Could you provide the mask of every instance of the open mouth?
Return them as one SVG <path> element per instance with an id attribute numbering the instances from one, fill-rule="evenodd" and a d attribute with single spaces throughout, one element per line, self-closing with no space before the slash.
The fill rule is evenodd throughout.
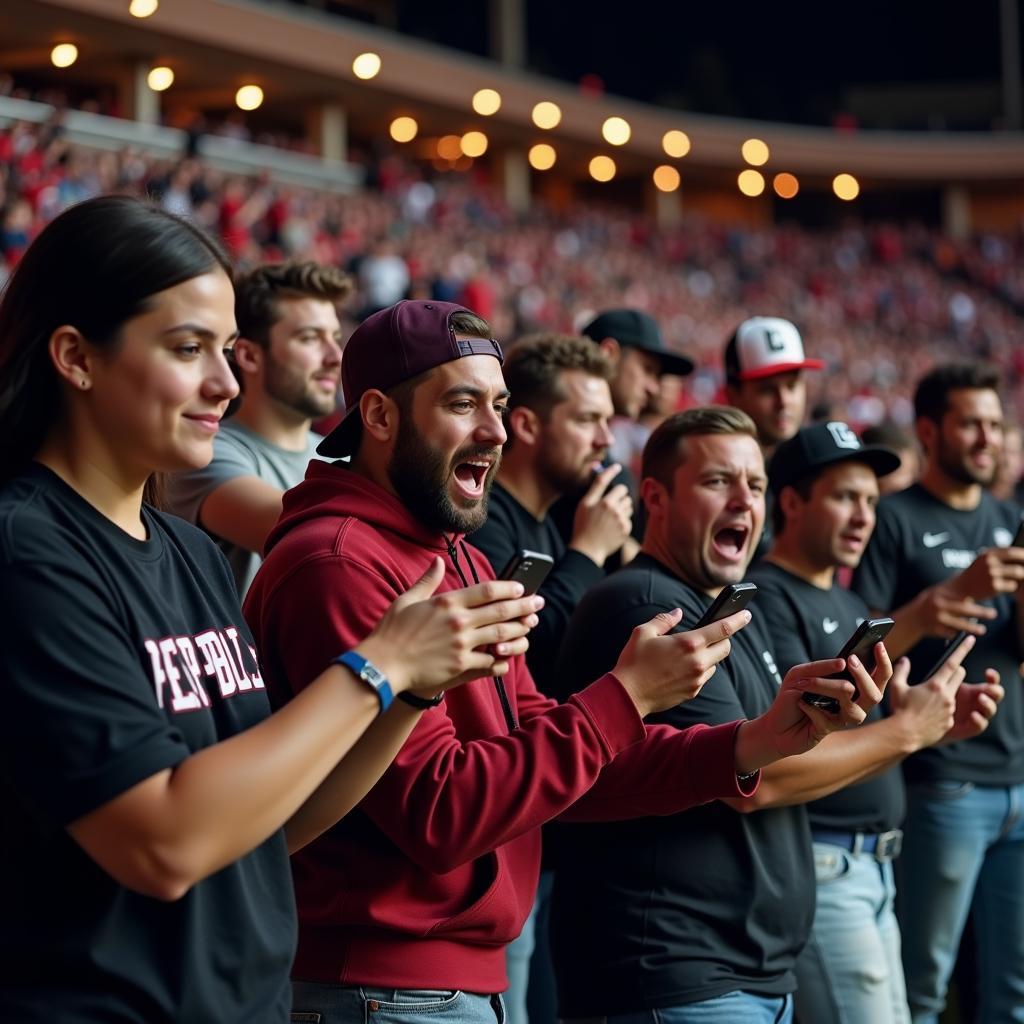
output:
<path id="1" fill-rule="evenodd" d="M 464 496 L 470 499 L 478 499 L 483 496 L 485 483 L 487 475 L 493 463 L 490 459 L 476 459 L 464 461 L 456 465 L 453 475 L 457 486 Z"/>
<path id="2" fill-rule="evenodd" d="M 738 561 L 745 551 L 750 530 L 744 526 L 734 526 L 720 529 L 713 535 L 712 541 L 714 549 L 719 556 L 730 561 Z"/>

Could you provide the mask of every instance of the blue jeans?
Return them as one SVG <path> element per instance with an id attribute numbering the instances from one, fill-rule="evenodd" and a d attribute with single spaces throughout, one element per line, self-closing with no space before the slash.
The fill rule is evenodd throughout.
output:
<path id="1" fill-rule="evenodd" d="M 546 869 L 541 872 L 535 902 L 519 936 L 506 947 L 506 959 L 509 987 L 503 996 L 508 1024 L 556 1024 L 556 999 L 552 978 L 553 968 L 550 962 L 550 946 L 547 933 L 554 872 Z"/>
<path id="2" fill-rule="evenodd" d="M 352 987 L 312 982 L 294 981 L 291 1024 L 504 1024 L 504 1009 L 500 995 L 484 995 L 452 990 L 384 989 L 369 987 Z"/>
<path id="3" fill-rule="evenodd" d="M 913 1024 L 936 1024 L 944 1007 L 948 984 L 968 914 L 973 908 L 978 965 L 977 1024 L 1008 1024 L 1024 1020 L 1024 785 L 996 787 L 941 781 L 908 786 L 908 812 L 901 866 L 899 909 L 903 935 L 903 959 Z M 965 1003 L 976 1004 L 972 994 L 966 994 Z"/>
<path id="4" fill-rule="evenodd" d="M 741 991 L 734 991 L 724 995 L 701 1001 L 669 1007 L 595 1018 L 575 1018 L 564 1024 L 793 1024 L 793 1001 L 790 995 L 779 997 L 763 996 Z"/>
<path id="5" fill-rule="evenodd" d="M 891 863 L 879 863 L 871 853 L 852 853 L 843 847 L 814 841 L 817 903 L 812 934 L 796 965 L 798 989 L 795 995 L 796 1017 L 804 1024 L 908 1024 L 910 1018 L 900 957 L 900 934 L 894 911 L 895 888 Z"/>

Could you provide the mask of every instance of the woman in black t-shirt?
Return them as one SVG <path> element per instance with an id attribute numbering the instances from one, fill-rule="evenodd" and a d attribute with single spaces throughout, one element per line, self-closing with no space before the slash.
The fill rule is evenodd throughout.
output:
<path id="1" fill-rule="evenodd" d="M 426 601 L 442 577 L 440 563 L 393 606 L 345 665 L 333 664 L 291 704 L 270 716 L 257 657 L 224 559 L 206 535 L 143 500 L 155 474 L 202 466 L 210 460 L 218 422 L 238 389 L 228 361 L 236 330 L 230 267 L 216 246 L 196 228 L 135 200 L 106 196 L 69 209 L 43 230 L 15 271 L 0 304 L 0 641 L 0 783 L 7 825 L 0 866 L 0 1020 L 262 1022 L 287 1021 L 295 925 L 287 853 L 312 840 L 358 802 L 387 766 L 432 696 L 445 684 L 506 671 L 509 657 L 524 650 L 534 599 L 495 604 L 518 593 L 518 584 L 493 583 Z M 390 688 L 361 663 L 365 657 L 408 702 L 379 719 L 367 743 L 353 746 L 390 702 Z"/>

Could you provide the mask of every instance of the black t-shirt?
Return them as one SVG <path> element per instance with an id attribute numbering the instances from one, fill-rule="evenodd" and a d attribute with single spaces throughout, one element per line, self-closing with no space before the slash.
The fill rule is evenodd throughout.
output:
<path id="1" fill-rule="evenodd" d="M 853 587 L 872 609 L 886 612 L 901 608 L 928 587 L 952 577 L 970 565 L 981 548 L 1009 545 L 1017 525 L 1017 512 L 983 492 L 978 508 L 967 511 L 953 509 L 918 484 L 880 500 L 875 531 L 853 580 Z M 982 681 L 986 667 L 998 669 L 1007 694 L 991 724 L 980 736 L 953 744 L 918 751 L 904 762 L 906 778 L 911 781 L 951 780 L 986 785 L 1011 785 L 1024 782 L 1024 693 L 1018 671 L 1021 651 L 1016 623 L 1016 601 L 1012 596 L 1001 595 L 986 601 L 998 611 L 998 618 L 986 623 L 987 631 L 965 660 L 969 681 Z M 908 653 L 912 663 L 911 682 L 919 681 L 935 662 L 947 642 L 940 638 L 925 638 Z"/>
<path id="2" fill-rule="evenodd" d="M 539 624 L 530 632 L 530 646 L 525 659 L 532 675 L 541 692 L 548 692 L 559 648 L 571 614 L 588 588 L 604 579 L 604 570 L 582 553 L 568 549 L 550 516 L 539 522 L 499 483 L 495 483 L 490 494 L 487 522 L 469 540 L 486 555 L 497 575 L 520 549 L 526 549 L 550 555 L 556 563 L 538 592 L 545 600 L 545 606 L 539 614 Z"/>
<path id="3" fill-rule="evenodd" d="M 288 977 L 296 941 L 294 900 L 283 833 L 276 833 L 252 852 L 199 883 L 178 901 L 165 902 L 135 893 L 113 881 L 70 837 L 66 826 L 149 777 L 266 718 L 269 708 L 249 630 L 244 622 L 227 562 L 208 537 L 182 520 L 143 507 L 148 540 L 133 540 L 47 469 L 36 464 L 0 490 L 0 681 L 5 705 L 0 727 L 0 788 L 7 821 L 0 868 L 0 1020 L 26 1022 L 262 1022 L 286 1022 L 290 1003 Z"/>
<path id="4" fill-rule="evenodd" d="M 751 567 L 747 577 L 760 588 L 752 606 L 771 638 L 779 670 L 783 674 L 796 665 L 835 657 L 860 623 L 870 616 L 868 608 L 857 595 L 839 586 L 824 590 L 774 564 L 762 560 Z M 807 804 L 812 828 L 846 831 L 882 832 L 900 826 L 905 812 L 905 796 L 901 770 L 895 766 L 886 772 Z M 883 718 L 882 707 L 875 707 L 867 716 L 868 723 Z"/>
<path id="5" fill-rule="evenodd" d="M 807 939 L 814 911 L 815 888 L 810 836 L 804 807 L 787 807 L 742 814 L 718 801 L 675 815 L 608 824 L 566 826 L 566 847 L 556 878 L 552 917 L 552 940 L 562 1017 L 597 1016 L 689 1003 L 740 990 L 776 996 L 794 990 L 793 962 Z M 613 667 L 633 628 L 663 610 L 681 606 L 685 614 L 680 629 L 690 628 L 711 602 L 643 553 L 635 561 L 590 591 L 571 620 L 559 664 L 566 694 Z M 698 723 L 715 724 L 757 716 L 770 706 L 781 682 L 769 643 L 756 618 L 733 639 L 732 652 L 695 699 L 651 718 L 683 728 Z"/>

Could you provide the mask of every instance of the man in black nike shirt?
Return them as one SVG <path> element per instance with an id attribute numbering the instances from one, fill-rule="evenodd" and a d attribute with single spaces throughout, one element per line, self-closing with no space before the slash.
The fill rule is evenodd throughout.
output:
<path id="1" fill-rule="evenodd" d="M 977 686 L 960 685 L 964 670 L 950 666 L 922 686 L 907 687 L 907 662 L 898 663 L 888 689 L 892 714 L 873 709 L 865 726 L 830 738 L 818 751 L 793 760 L 791 796 L 834 791 L 807 804 L 814 846 L 817 904 L 811 936 L 797 962 L 796 1014 L 801 1024 L 876 1024 L 905 1024 L 909 1019 L 894 906 L 893 858 L 899 854 L 905 799 L 899 761 L 931 743 L 966 738 L 984 729 L 1002 693 L 995 679 Z M 857 566 L 874 526 L 880 479 L 900 467 L 897 453 L 880 446 L 863 446 L 847 423 L 832 421 L 806 427 L 779 445 L 769 466 L 775 533 L 770 553 L 750 569 L 747 577 L 758 585 L 756 611 L 772 637 L 779 671 L 810 660 L 832 657 L 870 612 L 861 598 L 836 584 L 836 568 Z"/>
<path id="2" fill-rule="evenodd" d="M 1009 547 L 1019 522 L 1017 513 L 993 499 L 984 488 L 994 474 L 1002 438 L 1003 416 L 996 370 L 974 363 L 940 366 L 920 381 L 915 394 L 916 430 L 925 454 L 920 483 L 880 501 L 875 532 L 854 579 L 854 587 L 872 610 L 893 611 L 898 623 L 890 637 L 893 650 L 910 649 L 912 682 L 933 663 L 951 629 L 984 631 L 965 663 L 970 679 L 990 665 L 999 671 L 1007 694 L 990 728 L 974 739 L 921 751 L 905 761 L 908 806 L 900 886 L 900 910 L 908 997 L 915 1024 L 936 1021 L 944 1006 L 948 982 L 968 912 L 972 912 L 978 945 L 978 994 L 966 1002 L 979 1008 L 975 1019 L 982 1024 L 1024 1022 L 1024 694 L 1018 668 L 1021 653 L 1016 590 L 1024 574 L 1024 549 Z"/>
<path id="3" fill-rule="evenodd" d="M 810 931 L 814 902 L 813 865 L 806 811 L 779 786 L 786 773 L 764 772 L 759 793 L 748 802 L 714 802 L 681 814 L 606 825 L 569 826 L 560 853 L 552 910 L 552 941 L 562 1018 L 607 1018 L 608 1024 L 670 1021 L 674 1024 L 767 1024 L 791 1020 L 794 962 Z M 655 430 L 644 451 L 641 491 L 649 513 L 642 550 L 635 560 L 589 591 L 572 618 L 562 649 L 557 676 L 566 694 L 581 685 L 589 674 L 611 663 L 623 637 L 653 609 L 682 608 L 684 623 L 695 623 L 726 583 L 741 581 L 764 520 L 765 470 L 754 423 L 740 410 L 714 406 L 676 414 Z M 730 654 L 696 697 L 659 717 L 679 727 L 756 714 L 776 698 L 782 678 L 754 603 L 752 623 L 732 640 Z M 875 678 L 855 667 L 861 705 L 842 704 L 859 721 L 879 699 L 890 668 L 883 648 Z M 792 727 L 832 731 L 837 722 L 796 698 L 792 705 Z M 791 669 L 784 686 L 801 677 L 806 690 L 823 684 L 814 677 L 843 663 L 831 660 Z"/>

